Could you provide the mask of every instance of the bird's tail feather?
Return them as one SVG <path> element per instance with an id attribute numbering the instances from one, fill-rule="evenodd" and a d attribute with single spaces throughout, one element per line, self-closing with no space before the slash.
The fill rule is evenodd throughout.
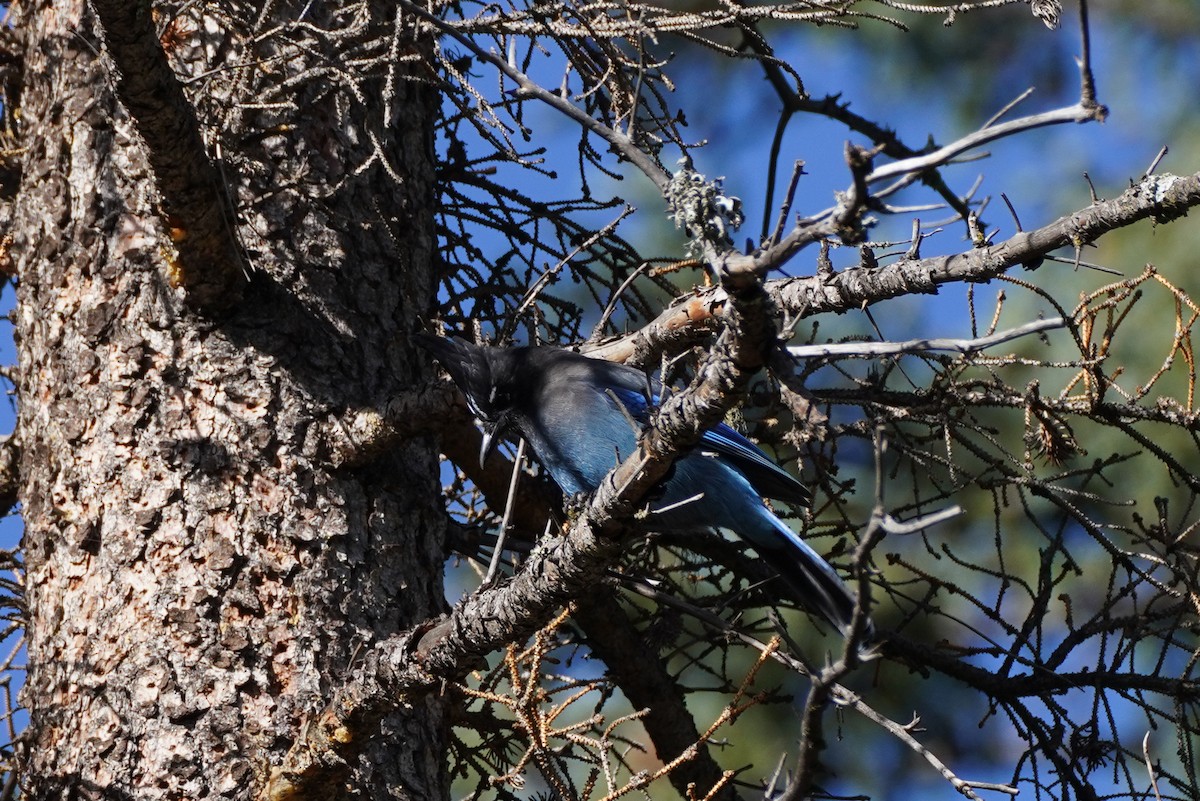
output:
<path id="1" fill-rule="evenodd" d="M 857 603 L 856 595 L 852 592 L 829 564 L 782 521 L 765 509 L 764 514 L 774 529 L 771 543 L 756 543 L 756 548 L 764 558 L 771 559 L 771 565 L 791 592 L 794 601 L 838 628 L 844 635 L 848 635 Z M 869 617 L 865 621 L 865 640 L 868 644 L 875 634 Z"/>

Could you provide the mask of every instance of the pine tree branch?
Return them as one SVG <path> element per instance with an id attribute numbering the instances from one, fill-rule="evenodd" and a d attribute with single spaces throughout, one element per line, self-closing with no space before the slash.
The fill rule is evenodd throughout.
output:
<path id="1" fill-rule="evenodd" d="M 629 621 L 625 612 L 606 588 L 577 600 L 574 617 L 584 631 L 593 652 L 607 666 L 608 674 L 633 706 L 646 712 L 641 721 L 662 763 L 666 764 L 693 749 L 695 754 L 669 773 L 668 777 L 681 798 L 686 798 L 689 784 L 702 793 L 717 785 L 722 778 L 722 770 L 712 757 L 706 743 L 702 741 L 678 683 L 668 672 L 663 662 Z M 733 785 L 725 785 L 711 801 L 733 801 L 738 797 Z"/>
<path id="2" fill-rule="evenodd" d="M 901 260 L 873 268 L 853 267 L 837 273 L 766 281 L 765 287 L 779 314 L 792 317 L 845 312 L 913 293 L 936 294 L 942 284 L 984 282 L 999 277 L 1015 266 L 1036 270 L 1044 259 L 1062 247 L 1071 247 L 1076 254 L 1111 231 L 1151 218 L 1158 225 L 1184 216 L 1200 203 L 1200 172 L 1189 176 L 1166 175 L 1145 177 L 1116 198 L 1099 201 L 1037 229 L 1019 232 L 999 243 L 951 255 Z M 591 356 L 638 365 L 655 364 L 662 351 L 674 352 L 674 345 L 710 334 L 723 310 L 729 293 L 722 287 L 702 290 L 677 302 L 640 330 L 586 351 Z M 755 256 L 738 256 L 750 272 L 762 269 Z"/>
<path id="3" fill-rule="evenodd" d="M 847 269 L 833 275 L 790 279 L 771 283 L 767 288 L 782 312 L 794 314 L 838 313 L 871 305 L 887 299 L 917 293 L 935 294 L 941 284 L 989 281 L 1018 266 L 1036 270 L 1043 258 L 1061 247 L 1071 247 L 1077 253 L 1107 233 L 1148 218 L 1162 224 L 1186 215 L 1188 210 L 1200 204 L 1200 173 L 1184 177 L 1169 175 L 1147 177 L 1114 199 L 1099 201 L 1037 229 L 1016 234 L 1002 242 L 953 255 L 899 261 L 872 269 Z"/>

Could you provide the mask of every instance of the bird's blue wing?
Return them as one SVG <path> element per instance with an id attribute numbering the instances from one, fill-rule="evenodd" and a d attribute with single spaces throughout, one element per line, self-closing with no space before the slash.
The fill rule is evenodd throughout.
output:
<path id="1" fill-rule="evenodd" d="M 788 472 L 774 462 L 748 439 L 726 424 L 722 423 L 705 432 L 701 438 L 700 448 L 713 452 L 740 470 L 760 495 L 802 506 L 807 506 L 811 498 L 807 488 Z M 640 392 L 625 386 L 608 388 L 638 423 L 645 423 L 649 420 L 650 403 L 658 404 L 658 396 L 648 399 L 644 390 Z"/>
<path id="2" fill-rule="evenodd" d="M 748 439 L 726 424 L 722 423 L 704 433 L 701 440 L 702 446 L 710 448 L 732 463 L 745 474 L 757 492 L 764 496 L 807 507 L 811 499 L 810 491 L 793 476 L 773 461 Z"/>
<path id="3" fill-rule="evenodd" d="M 640 423 L 645 424 L 649 421 L 650 403 L 657 404 L 658 400 L 657 394 L 652 399 L 648 399 L 645 393 L 623 387 L 610 387 L 605 388 L 618 400 L 633 419 Z"/>

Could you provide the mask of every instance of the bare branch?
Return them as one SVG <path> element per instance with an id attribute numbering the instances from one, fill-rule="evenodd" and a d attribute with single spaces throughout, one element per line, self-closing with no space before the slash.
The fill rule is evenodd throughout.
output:
<path id="1" fill-rule="evenodd" d="M 512 473 L 504 508 L 504 513 L 501 520 L 493 553 L 482 583 L 481 588 L 491 587 L 498 575 L 498 570 L 506 539 L 513 515 L 514 507 L 516 503 L 518 483 L 524 466 L 526 441 L 522 438 L 519 442 L 513 462 Z"/>
<path id="2" fill-rule="evenodd" d="M 1032 231 L 1021 232 L 1003 242 L 953 255 L 898 261 L 872 269 L 848 269 L 836 274 L 769 281 L 765 286 L 779 314 L 802 317 L 826 313 L 840 313 L 914 292 L 934 294 L 943 283 L 980 282 L 995 278 L 1015 266 L 1034 266 L 1060 247 L 1082 248 L 1110 231 L 1150 218 L 1160 223 L 1185 215 L 1190 208 L 1200 205 L 1200 173 L 1184 177 L 1169 175 L 1147 177 L 1115 199 L 1095 201 L 1088 207 Z M 699 291 L 675 303 L 637 332 L 585 350 L 589 355 L 638 365 L 655 364 L 663 350 L 670 352 L 710 334 L 729 296 L 722 287 Z M 765 252 L 758 257 L 741 257 L 759 262 L 774 259 L 777 254 Z"/>
<path id="3" fill-rule="evenodd" d="M 562 113 L 588 131 L 601 137 L 616 149 L 622 156 L 641 170 L 660 191 L 664 190 L 671 176 L 650 156 L 636 145 L 628 135 L 607 125 L 573 104 L 563 96 L 546 89 L 499 55 L 494 52 L 486 50 L 464 33 L 409 0 L 399 0 L 399 5 L 431 26 L 444 33 L 453 37 L 482 61 L 490 64 L 515 83 L 522 94 L 535 98 Z"/>
<path id="4" fill-rule="evenodd" d="M 1024 117 L 1000 124 L 993 124 L 995 117 L 987 122 L 981 129 L 935 151 L 889 164 L 871 173 L 866 180 L 868 184 L 943 165 L 962 153 L 999 139 L 1044 126 L 1068 123 L 1099 122 L 1107 118 L 1108 110 L 1097 102 L 1090 55 L 1090 39 L 1086 0 L 1081 0 L 1081 56 L 1079 60 L 1080 78 L 1080 99 L 1075 105 Z M 1035 15 L 1042 16 L 1047 12 L 1043 9 L 1035 9 Z M 1057 23 L 1057 13 L 1052 18 Z"/>
<path id="5" fill-rule="evenodd" d="M 1014 797 L 1019 794 L 1018 788 L 999 784 L 967 781 L 960 778 L 938 757 L 910 733 L 920 721 L 916 717 L 910 724 L 901 725 L 881 714 L 866 704 L 856 695 L 847 691 L 839 697 L 839 701 L 883 728 L 917 754 L 923 758 L 936 770 L 957 790 L 968 798 L 979 801 L 979 797 L 973 789 L 985 789 L 997 791 Z"/>
<path id="6" fill-rule="evenodd" d="M 885 299 L 915 292 L 934 293 L 942 283 L 976 282 L 995 278 L 1014 266 L 1035 266 L 1042 257 L 1061 247 L 1083 248 L 1108 232 L 1148 218 L 1160 223 L 1178 218 L 1200 203 L 1200 177 L 1200 173 L 1189 176 L 1152 176 L 1136 184 L 1116 198 L 1098 202 L 1037 229 L 1017 234 L 999 243 L 954 255 L 928 258 L 917 261 L 900 261 L 872 270 L 845 270 L 828 280 L 809 278 L 790 279 L 769 285 L 769 290 L 780 307 L 794 313 L 813 314 L 859 308 Z"/>
<path id="7" fill-rule="evenodd" d="M 904 535 L 914 533 L 963 515 L 965 510 L 958 506 L 953 506 L 912 520 L 900 521 L 888 515 L 883 515 L 879 524 L 881 528 L 891 534 Z"/>
<path id="8" fill-rule="evenodd" d="M 973 339 L 915 339 L 902 342 L 865 342 L 833 343 L 818 345 L 790 346 L 786 349 L 790 355 L 797 358 L 831 357 L 835 356 L 872 357 L 931 351 L 949 351 L 961 353 L 972 353 L 1031 334 L 1065 327 L 1066 323 L 1062 318 L 1050 318 L 1029 323 L 987 336 Z"/>
<path id="9" fill-rule="evenodd" d="M 1107 112 L 1102 106 L 1088 105 L 1081 102 L 1072 106 L 1026 116 L 978 130 L 930 153 L 890 163 L 873 171 L 866 176 L 866 183 L 871 184 L 944 165 L 964 152 L 980 147 L 993 141 L 1045 126 L 1103 120 Z"/>

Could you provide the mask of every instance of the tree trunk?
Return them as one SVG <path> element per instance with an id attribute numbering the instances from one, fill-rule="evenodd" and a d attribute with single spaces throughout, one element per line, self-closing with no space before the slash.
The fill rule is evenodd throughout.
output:
<path id="1" fill-rule="evenodd" d="M 441 611 L 443 550 L 436 452 L 429 442 L 413 441 L 365 466 L 330 467 L 322 435 L 344 410 L 373 406 L 427 377 L 406 338 L 433 302 L 433 91 L 399 78 L 391 61 L 354 82 L 325 67 L 347 54 L 396 46 L 391 8 L 352 15 L 316 3 L 303 24 L 349 34 L 324 38 L 288 21 L 302 10 L 270 6 L 271 20 L 230 5 L 156 9 L 162 42 L 185 85 L 237 213 L 247 281 L 243 301 L 218 318 L 198 311 L 170 277 L 171 232 L 159 220 L 150 147 L 116 93 L 96 16 L 79 1 L 14 5 L 25 57 L 21 120 L 26 155 L 12 225 L 18 274 L 19 418 L 29 626 L 23 782 L 28 798 L 251 798 L 362 647 Z M 328 797 L 437 799 L 446 795 L 444 715 L 435 701 L 391 716 L 364 759 Z M 325 41 L 329 48 L 296 46 L 303 34 Z M 409 35 L 404 48 L 428 47 Z"/>

